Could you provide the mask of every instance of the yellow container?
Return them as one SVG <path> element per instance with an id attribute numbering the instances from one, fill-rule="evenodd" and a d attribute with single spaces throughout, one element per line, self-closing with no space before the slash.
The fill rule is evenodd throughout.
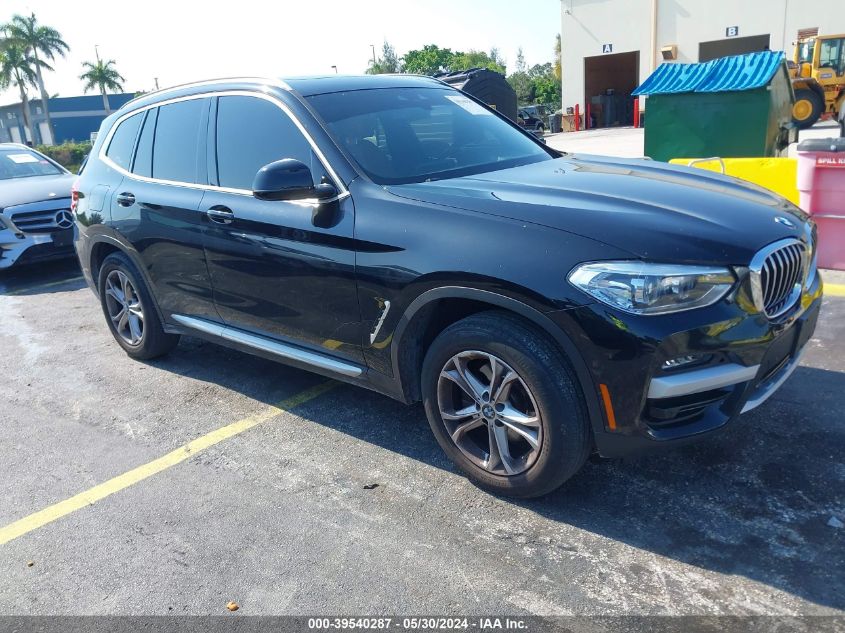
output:
<path id="1" fill-rule="evenodd" d="M 707 158 L 705 159 L 674 159 L 669 162 L 673 164 L 686 165 L 722 173 L 745 180 L 766 188 L 788 199 L 795 204 L 799 205 L 799 195 L 797 187 L 797 159 L 787 158 Z"/>

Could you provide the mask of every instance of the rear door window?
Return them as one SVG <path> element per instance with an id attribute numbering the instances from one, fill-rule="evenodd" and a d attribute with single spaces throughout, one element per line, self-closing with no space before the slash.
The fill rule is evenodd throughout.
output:
<path id="1" fill-rule="evenodd" d="M 136 138 L 140 126 L 143 119 L 143 112 L 132 116 L 120 122 L 110 141 L 105 155 L 115 164 L 124 169 L 129 170 Z"/>
<path id="2" fill-rule="evenodd" d="M 260 168 L 272 162 L 286 158 L 292 158 L 307 164 L 317 182 L 322 177 L 323 171 L 313 154 L 310 144 L 290 117 L 275 104 L 265 99 L 246 96 L 221 96 L 218 103 L 216 134 L 216 155 L 219 185 L 223 187 L 251 191 L 254 178 Z"/>
<path id="3" fill-rule="evenodd" d="M 200 147 L 200 135 L 204 111 L 207 106 L 207 99 L 192 99 L 160 106 L 155 126 L 152 162 L 152 178 L 174 182 L 193 183 L 200 182 L 198 163 Z"/>

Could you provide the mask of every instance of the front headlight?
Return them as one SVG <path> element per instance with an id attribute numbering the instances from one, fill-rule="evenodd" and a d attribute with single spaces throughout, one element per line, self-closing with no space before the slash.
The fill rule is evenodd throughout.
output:
<path id="1" fill-rule="evenodd" d="M 724 268 L 676 265 L 621 261 L 588 263 L 576 267 L 569 275 L 568 279 L 573 285 L 602 302 L 630 313 L 644 315 L 666 314 L 710 305 L 718 301 L 728 293 L 736 280 L 730 269 Z"/>

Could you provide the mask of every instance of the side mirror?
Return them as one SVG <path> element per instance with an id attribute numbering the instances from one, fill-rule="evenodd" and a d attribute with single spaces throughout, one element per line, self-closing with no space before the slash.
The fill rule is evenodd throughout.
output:
<path id="1" fill-rule="evenodd" d="M 314 186 L 310 168 L 300 161 L 288 158 L 276 161 L 261 168 L 256 174 L 253 184 L 253 195 L 259 199 L 273 201 L 288 201 L 309 199 L 325 200 L 337 196 L 337 190 L 333 185 L 325 183 Z"/>

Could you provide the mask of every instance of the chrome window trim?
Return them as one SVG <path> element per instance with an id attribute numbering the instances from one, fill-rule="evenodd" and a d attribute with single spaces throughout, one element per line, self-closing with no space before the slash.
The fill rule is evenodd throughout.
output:
<path id="1" fill-rule="evenodd" d="M 259 83 L 263 85 L 271 85 L 287 91 L 292 91 L 291 86 L 279 78 L 257 77 L 233 77 L 229 78 L 222 78 L 185 83 L 172 86 L 139 96 L 129 101 L 120 108 L 122 109 L 137 101 L 147 98 L 162 96 L 174 91 L 200 87 L 218 85 L 222 83 L 242 82 Z"/>
<path id="2" fill-rule="evenodd" d="M 276 105 L 294 124 L 307 141 L 339 191 L 338 196 L 326 200 L 308 199 L 285 201 L 303 206 L 318 206 L 325 203 L 342 200 L 350 196 L 348 189 L 335 171 L 314 139 L 286 104 L 274 96 L 254 90 L 220 90 L 200 93 L 158 101 L 128 112 L 119 117 L 111 127 L 98 152 L 98 159 L 125 177 L 143 182 L 242 195 L 253 197 L 253 191 L 207 184 L 191 183 L 141 176 L 126 170 L 115 163 L 105 154 L 117 129 L 126 119 L 151 109 L 185 101 L 228 96 L 242 96 L 262 99 Z"/>

